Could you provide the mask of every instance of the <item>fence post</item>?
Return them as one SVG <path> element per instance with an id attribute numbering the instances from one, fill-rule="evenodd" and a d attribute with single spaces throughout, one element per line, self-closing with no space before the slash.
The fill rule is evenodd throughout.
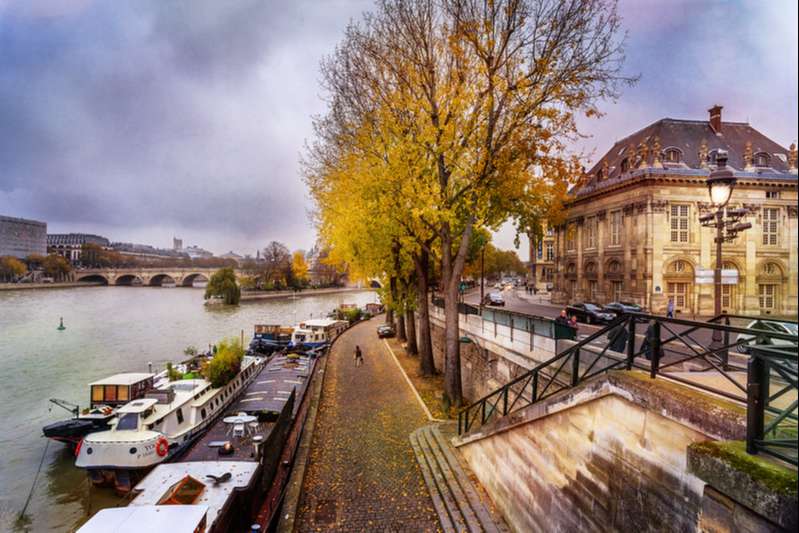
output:
<path id="1" fill-rule="evenodd" d="M 537 370 L 533 375 L 532 390 L 531 403 L 535 403 L 538 390 L 538 379 L 539 373 Z"/>
<path id="2" fill-rule="evenodd" d="M 661 346 L 661 323 L 656 319 L 652 325 L 652 338 L 649 340 L 652 353 L 650 376 L 653 380 L 655 378 L 659 370 Z"/>
<path id="3" fill-rule="evenodd" d="M 461 435 L 462 433 L 462 425 L 463 411 L 462 411 L 458 413 L 458 435 Z"/>
<path id="4" fill-rule="evenodd" d="M 749 358 L 747 366 L 747 410 L 746 449 L 749 454 L 757 454 L 756 440 L 763 440 L 764 436 L 764 391 L 767 395 L 767 385 L 763 379 L 766 374 L 766 365 L 762 358 L 755 354 Z"/>
<path id="5" fill-rule="evenodd" d="M 635 349 L 636 322 L 635 317 L 630 317 L 629 322 L 628 329 L 629 327 L 628 336 L 627 355 L 626 368 L 628 371 L 632 369 L 634 363 Z"/>
<path id="6" fill-rule="evenodd" d="M 573 353 L 572 368 L 572 374 L 571 378 L 572 386 L 576 386 L 578 384 L 579 378 L 580 351 L 578 347 Z"/>
<path id="7" fill-rule="evenodd" d="M 481 401 L 481 425 L 485 424 L 486 417 L 485 416 L 485 412 L 486 400 Z"/>
<path id="8" fill-rule="evenodd" d="M 730 342 L 730 334 L 728 330 L 725 330 L 723 336 L 723 342 L 725 346 L 721 355 L 722 361 L 722 367 L 724 370 L 728 370 L 729 346 Z M 730 326 L 730 317 L 725 315 L 724 323 L 726 326 Z"/>
<path id="9" fill-rule="evenodd" d="M 504 390 L 503 407 L 503 416 L 506 416 L 508 413 L 508 397 L 510 386 L 506 385 Z"/>

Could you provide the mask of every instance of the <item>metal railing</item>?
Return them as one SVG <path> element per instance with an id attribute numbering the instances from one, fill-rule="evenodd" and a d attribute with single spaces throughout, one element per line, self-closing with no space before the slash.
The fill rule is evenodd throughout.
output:
<path id="1" fill-rule="evenodd" d="M 728 325 L 729 318 L 722 315 L 705 322 L 667 318 L 639 313 L 631 313 L 619 317 L 606 327 L 597 331 L 461 410 L 458 417 L 458 432 L 462 435 L 492 421 L 513 413 L 607 371 L 621 369 L 640 369 L 648 372 L 651 378 L 662 377 L 744 404 L 748 413 L 747 445 L 750 453 L 765 452 L 796 465 L 797 383 L 797 335 L 762 329 L 752 329 Z M 710 338 L 715 330 L 721 333 L 721 342 L 714 345 Z"/>

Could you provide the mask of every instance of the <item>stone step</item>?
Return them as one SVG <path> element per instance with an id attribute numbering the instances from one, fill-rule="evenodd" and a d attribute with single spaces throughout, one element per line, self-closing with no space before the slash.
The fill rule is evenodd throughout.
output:
<path id="1" fill-rule="evenodd" d="M 411 436 L 411 442 L 444 532 L 497 533 L 506 529 L 496 523 L 484 505 L 471 481 L 458 460 L 451 446 L 435 424 L 417 429 Z"/>

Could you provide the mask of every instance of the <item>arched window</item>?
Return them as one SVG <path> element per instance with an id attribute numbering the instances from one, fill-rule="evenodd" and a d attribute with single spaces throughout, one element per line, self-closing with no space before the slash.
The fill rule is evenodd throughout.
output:
<path id="1" fill-rule="evenodd" d="M 574 263 L 570 263 L 567 267 L 567 273 L 572 274 L 576 273 L 576 266 Z"/>
<path id="2" fill-rule="evenodd" d="M 768 262 L 763 265 L 761 270 L 761 274 L 767 276 L 781 276 L 782 272 L 780 267 L 776 263 Z"/>
<path id="3" fill-rule="evenodd" d="M 668 163 L 680 163 L 682 159 L 682 155 L 681 151 L 677 148 L 667 148 L 664 152 L 664 161 Z"/>
<path id="4" fill-rule="evenodd" d="M 596 272 L 596 263 L 590 262 L 586 264 L 585 269 L 586 274 L 595 274 Z"/>
<path id="5" fill-rule="evenodd" d="M 615 261 L 611 261 L 608 265 L 608 273 L 613 274 L 615 274 L 621 272 L 621 266 L 619 262 L 614 260 Z"/>
<path id="6" fill-rule="evenodd" d="M 686 262 L 681 260 L 677 260 L 672 263 L 671 267 L 671 271 L 675 273 L 682 273 L 686 271 L 687 269 L 687 264 Z"/>
<path id="7" fill-rule="evenodd" d="M 768 153 L 764 152 L 760 152 L 754 155 L 754 165 L 757 167 L 770 167 L 770 157 Z"/>

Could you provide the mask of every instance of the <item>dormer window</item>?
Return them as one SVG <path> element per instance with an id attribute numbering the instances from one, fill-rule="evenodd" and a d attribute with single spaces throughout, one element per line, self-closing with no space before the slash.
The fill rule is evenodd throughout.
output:
<path id="1" fill-rule="evenodd" d="M 757 167 L 770 167 L 770 155 L 764 152 L 760 152 L 754 155 L 754 165 Z"/>
<path id="2" fill-rule="evenodd" d="M 598 181 L 602 181 L 605 178 L 604 173 L 601 169 L 597 171 L 597 179 Z"/>
<path id="3" fill-rule="evenodd" d="M 621 162 L 621 173 L 623 174 L 629 171 L 629 160 L 628 158 L 624 158 Z"/>
<path id="4" fill-rule="evenodd" d="M 681 155 L 682 155 L 680 150 L 676 148 L 667 148 L 664 152 L 664 162 L 676 164 L 681 162 Z"/>

